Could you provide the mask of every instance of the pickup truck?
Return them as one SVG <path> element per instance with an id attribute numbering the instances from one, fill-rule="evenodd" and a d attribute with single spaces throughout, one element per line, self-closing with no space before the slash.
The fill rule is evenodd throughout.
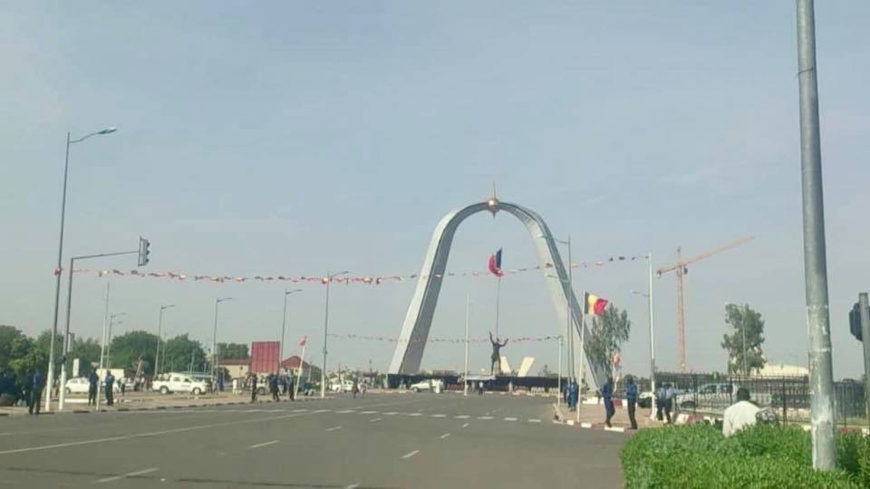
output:
<path id="1" fill-rule="evenodd" d="M 162 394 L 177 393 L 190 393 L 196 395 L 207 393 L 208 387 L 205 382 L 194 380 L 189 375 L 174 373 L 170 373 L 164 377 L 164 380 L 156 380 L 152 382 L 152 391 L 158 391 Z"/>

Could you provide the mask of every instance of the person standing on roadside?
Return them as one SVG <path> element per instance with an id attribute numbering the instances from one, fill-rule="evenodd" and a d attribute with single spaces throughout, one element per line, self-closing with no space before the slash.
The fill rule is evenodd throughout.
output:
<path id="1" fill-rule="evenodd" d="M 632 376 L 628 376 L 627 380 L 626 395 L 627 407 L 630 424 L 630 429 L 637 430 L 638 428 L 636 420 L 636 408 L 638 397 L 638 387 Z"/>
<path id="2" fill-rule="evenodd" d="M 112 371 L 107 371 L 105 379 L 105 393 L 107 402 L 107 406 L 113 406 L 114 402 L 113 391 L 115 382 L 115 378 L 111 372 Z"/>
<path id="3" fill-rule="evenodd" d="M 32 379 L 30 398 L 28 407 L 28 411 L 30 415 L 34 414 L 39 415 L 40 413 L 42 392 L 45 385 L 45 381 L 41 371 L 38 368 Z"/>
<path id="4" fill-rule="evenodd" d="M 612 427 L 611 420 L 615 413 L 615 411 L 612 397 L 613 395 L 613 378 L 609 375 L 605 384 L 601 389 L 601 393 L 605 408 L 606 414 L 605 426 Z"/>
<path id="5" fill-rule="evenodd" d="M 252 375 L 250 379 L 251 391 L 251 403 L 253 403 L 257 401 L 258 386 L 258 378 L 256 375 Z"/>
<path id="6" fill-rule="evenodd" d="M 89 384 L 88 397 L 88 406 L 96 405 L 96 399 L 98 390 L 99 378 L 95 371 L 92 371 L 88 377 Z"/>

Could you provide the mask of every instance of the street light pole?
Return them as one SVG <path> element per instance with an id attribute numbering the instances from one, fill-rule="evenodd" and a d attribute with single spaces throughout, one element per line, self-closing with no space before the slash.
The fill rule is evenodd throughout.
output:
<path id="1" fill-rule="evenodd" d="M 51 332 L 50 341 L 49 364 L 47 374 L 47 383 L 45 403 L 45 411 L 51 411 L 51 394 L 54 380 L 55 350 L 55 344 L 58 326 L 63 253 L 66 203 L 68 178 L 70 145 L 81 142 L 90 137 L 96 135 L 111 134 L 117 130 L 114 128 L 108 128 L 103 130 L 89 134 L 79 139 L 71 140 L 71 132 L 68 132 L 66 144 L 62 198 L 60 226 L 57 264 L 55 269 L 56 281 L 53 321 L 53 326 Z"/>
<path id="2" fill-rule="evenodd" d="M 175 307 L 175 305 L 162 305 L 159 311 L 157 348 L 155 359 L 154 372 L 155 377 L 159 374 L 161 345 L 162 335 L 162 325 L 163 311 L 166 309 Z"/>
<path id="3" fill-rule="evenodd" d="M 321 375 L 321 399 L 325 398 L 326 383 L 327 351 L 328 328 L 329 320 L 329 299 L 330 285 L 333 279 L 334 278 L 351 273 L 348 271 L 344 271 L 336 274 L 327 274 L 326 281 L 325 313 L 324 324 L 323 353 L 323 363 Z"/>
<path id="4" fill-rule="evenodd" d="M 212 356 L 212 368 L 213 388 L 217 391 L 218 356 L 217 347 L 217 336 L 218 314 L 218 307 L 221 302 L 227 301 L 233 299 L 230 297 L 226 297 L 224 298 L 216 298 L 215 303 L 213 334 L 212 341 L 213 339 Z"/>
<path id="5" fill-rule="evenodd" d="M 117 313 L 110 315 L 109 319 L 107 340 L 106 351 L 106 369 L 109 370 L 111 369 L 111 346 L 113 333 L 112 332 L 116 317 L 126 316 L 126 313 Z M 120 320 L 117 324 L 123 324 Z"/>
<path id="6" fill-rule="evenodd" d="M 285 290 L 284 295 L 284 299 L 281 334 L 280 350 L 277 368 L 280 372 L 281 363 L 284 359 L 284 352 L 285 330 L 287 311 L 287 301 L 288 296 L 294 293 L 303 291 L 301 289 L 296 289 L 292 290 Z"/>

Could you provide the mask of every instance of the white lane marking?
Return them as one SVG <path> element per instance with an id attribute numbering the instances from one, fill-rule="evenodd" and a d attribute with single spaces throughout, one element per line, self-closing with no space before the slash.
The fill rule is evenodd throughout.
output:
<path id="1" fill-rule="evenodd" d="M 377 411 L 363 411 L 359 413 L 362 414 L 377 414 Z"/>
<path id="2" fill-rule="evenodd" d="M 420 412 L 416 413 L 410 413 L 409 416 L 414 417 L 418 417 L 423 416 L 423 413 L 419 413 Z"/>
<path id="3" fill-rule="evenodd" d="M 354 410 L 342 410 L 340 411 L 336 411 L 336 414 L 344 414 L 357 412 Z"/>
<path id="4" fill-rule="evenodd" d="M 382 418 L 375 418 L 371 420 L 369 421 L 371 422 L 376 422 L 382 420 Z"/>
<path id="5" fill-rule="evenodd" d="M 249 446 L 248 449 L 254 449 L 272 445 L 276 444 L 280 441 L 276 440 L 272 440 L 272 441 L 262 443 Z"/>
<path id="6" fill-rule="evenodd" d="M 471 417 L 468 415 L 459 415 L 455 416 L 455 419 L 468 419 Z"/>
<path id="7" fill-rule="evenodd" d="M 446 418 L 446 415 L 444 414 L 435 414 L 431 416 L 434 418 Z"/>
<path id="8" fill-rule="evenodd" d="M 146 469 L 117 476 L 110 477 L 98 480 L 97 483 L 104 483 L 111 482 L 127 478 L 134 477 L 154 472 L 158 470 L 157 468 Z"/>
<path id="9" fill-rule="evenodd" d="M 462 426 L 462 428 L 467 428 L 469 425 L 469 423 L 464 423 Z"/>
<path id="10" fill-rule="evenodd" d="M 303 408 L 301 409 L 296 409 L 291 412 L 297 413 L 301 413 L 309 411 L 308 410 Z"/>
<path id="11" fill-rule="evenodd" d="M 413 450 L 413 451 L 406 454 L 401 457 L 401 459 L 408 459 L 414 456 L 419 453 L 419 450 Z"/>
<path id="12" fill-rule="evenodd" d="M 320 412 L 327 412 L 331 410 L 321 410 L 315 412 L 291 414 L 227 422 L 215 423 L 159 431 L 86 440 L 41 446 L 22 448 L 0 451 L 0 455 L 6 455 L 10 454 L 49 450 L 53 449 L 96 444 L 150 437 L 208 429 L 219 427 L 224 427 L 281 420 L 302 416 L 306 416 Z M 383 407 L 407 404 L 407 402 L 392 402 L 369 406 L 372 407 Z"/>
<path id="13" fill-rule="evenodd" d="M 528 421 L 531 423 L 541 423 L 541 420 L 539 419 L 529 419 Z"/>
<path id="14" fill-rule="evenodd" d="M 519 420 L 515 417 L 505 417 L 504 420 L 507 421 L 516 421 Z"/>
<path id="15" fill-rule="evenodd" d="M 329 409 L 320 409 L 313 412 L 315 414 L 320 413 L 324 413 L 331 412 L 331 410 Z"/>
<path id="16" fill-rule="evenodd" d="M 336 431 L 341 429 L 341 426 L 336 426 L 338 427 L 332 427 L 325 430 L 328 432 Z"/>
<path id="17" fill-rule="evenodd" d="M 345 489 L 356 489 L 361 486 L 359 485 L 361 484 L 353 484 L 345 487 L 347 488 Z"/>
<path id="18" fill-rule="evenodd" d="M 440 436 L 440 439 L 445 439 L 450 436 L 450 433 L 445 433 Z"/>
<path id="19" fill-rule="evenodd" d="M 490 420 L 495 419 L 491 416 L 480 416 L 476 419 L 485 420 Z"/>
<path id="20" fill-rule="evenodd" d="M 399 414 L 396 412 L 386 412 L 388 413 L 384 413 L 384 415 L 389 416 L 393 416 Z"/>

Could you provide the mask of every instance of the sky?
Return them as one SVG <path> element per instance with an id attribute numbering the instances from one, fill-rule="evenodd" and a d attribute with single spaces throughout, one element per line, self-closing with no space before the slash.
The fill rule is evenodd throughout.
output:
<path id="1" fill-rule="evenodd" d="M 749 234 L 754 241 L 692 265 L 686 279 L 688 365 L 695 371 L 726 370 L 724 306 L 729 302 L 749 304 L 765 317 L 766 357 L 773 363 L 806 365 L 808 342 L 804 291 L 795 5 L 793 1 L 530 2 L 200 2 L 1 1 L 0 55 L 8 68 L 0 81 L 0 206 L 0 321 L 35 335 L 52 325 L 64 154 L 67 131 L 75 138 L 111 126 L 119 131 L 71 145 L 64 257 L 137 249 L 139 235 L 151 240 L 151 263 L 141 271 L 234 276 L 316 276 L 348 269 L 353 277 L 418 274 L 436 223 L 449 211 L 490 197 L 494 181 L 500 198 L 539 212 L 556 236 L 572 238 L 574 263 L 652 253 L 655 268 L 672 263 L 678 246 L 688 258 Z M 867 286 L 861 277 L 870 267 L 865 245 L 870 234 L 861 224 L 870 202 L 866 158 L 870 129 L 868 2 L 818 2 L 816 16 L 831 331 L 835 377 L 859 377 L 863 351 L 848 331 L 848 311 Z M 219 306 L 218 341 L 248 342 L 280 337 L 284 287 L 303 289 L 288 299 L 287 354 L 307 334 L 309 358 L 322 350 L 326 289 L 321 285 L 250 281 L 241 283 L 107 276 L 75 274 L 71 330 L 86 338 L 101 336 L 107 283 L 111 283 L 109 310 L 126 314 L 114 333 L 140 329 L 156 332 L 160 305 L 177 305 L 164 313 L 164 331 L 212 343 L 216 297 L 233 297 Z M 394 343 L 348 338 L 348 334 L 394 338 L 399 334 L 416 282 L 409 280 L 330 287 L 328 363 L 387 370 Z M 596 293 L 630 314 L 633 334 L 623 349 L 624 371 L 649 374 L 649 335 L 646 299 L 630 292 L 648 287 L 645 260 L 577 269 L 575 289 Z M 458 228 L 447 269 L 458 273 L 485 270 L 488 255 L 503 247 L 505 269 L 537 266 L 532 241 L 519 221 L 505 213 L 473 215 Z M 543 271 L 510 275 L 502 281 L 498 328 L 502 336 L 540 338 L 563 330 L 545 287 Z M 496 279 L 486 275 L 445 279 L 430 338 L 462 339 L 464 335 L 466 294 L 470 299 L 471 337 L 482 338 L 496 325 Z M 656 356 L 659 370 L 678 368 L 675 276 L 654 279 Z M 555 341 L 513 342 L 502 351 L 516 369 L 524 355 L 537 358 L 532 372 L 558 364 Z M 430 343 L 423 358 L 423 368 L 463 369 L 464 353 L 461 343 Z M 82 262 L 90 270 L 137 268 L 135 255 Z M 471 346 L 471 369 L 488 366 L 489 346 Z"/>

